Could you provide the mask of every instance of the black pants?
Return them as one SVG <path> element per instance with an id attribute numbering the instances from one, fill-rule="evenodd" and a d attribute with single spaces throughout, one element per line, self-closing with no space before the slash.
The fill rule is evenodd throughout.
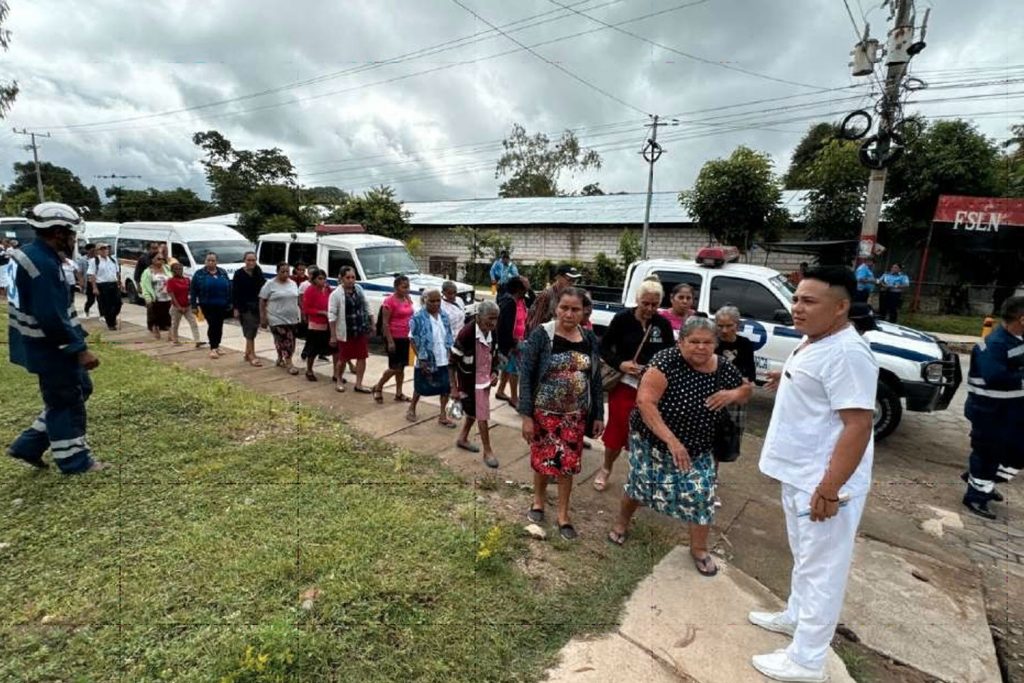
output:
<path id="1" fill-rule="evenodd" d="M 1000 434 L 993 434 L 972 425 L 971 438 L 971 452 L 969 460 L 968 485 L 964 500 L 987 501 L 994 484 L 1011 481 L 1018 472 L 1024 468 L 1024 447 L 1019 438 L 1000 438 Z"/>
<path id="2" fill-rule="evenodd" d="M 90 286 L 85 286 L 86 301 L 84 306 L 84 310 L 87 316 L 88 315 L 92 306 L 96 303 L 96 298 L 95 294 Z"/>
<path id="3" fill-rule="evenodd" d="M 108 329 L 115 330 L 117 325 L 117 319 L 121 310 L 122 302 L 119 286 L 116 282 L 110 282 L 106 283 L 99 283 L 97 286 L 99 293 L 97 297 L 97 301 L 100 313 L 107 325 Z"/>
<path id="4" fill-rule="evenodd" d="M 219 348 L 222 340 L 224 322 L 230 310 L 224 308 L 201 306 L 202 313 L 206 320 L 208 328 L 208 339 L 211 351 Z"/>
<path id="5" fill-rule="evenodd" d="M 856 302 L 867 303 L 869 299 L 871 292 L 867 290 L 857 289 L 854 296 L 854 301 Z"/>
<path id="6" fill-rule="evenodd" d="M 880 316 L 882 319 L 892 323 L 897 323 L 900 309 L 902 304 L 902 292 L 895 292 L 883 291 L 880 294 L 879 308 L 880 306 Z"/>

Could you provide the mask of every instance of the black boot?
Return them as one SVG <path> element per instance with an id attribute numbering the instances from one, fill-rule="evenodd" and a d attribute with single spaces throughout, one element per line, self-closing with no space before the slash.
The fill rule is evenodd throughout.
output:
<path id="1" fill-rule="evenodd" d="M 988 495 L 990 501 L 1000 503 L 1004 502 L 1004 497 L 997 491 L 993 487 L 993 489 Z M 969 472 L 966 471 L 961 474 L 961 480 L 967 483 L 969 478 Z M 1005 479 L 1001 481 L 1005 484 Z"/>
<path id="2" fill-rule="evenodd" d="M 986 519 L 993 520 L 997 518 L 996 514 L 989 510 L 987 501 L 982 501 L 973 499 L 965 495 L 963 499 L 963 505 L 971 512 L 976 515 Z"/>

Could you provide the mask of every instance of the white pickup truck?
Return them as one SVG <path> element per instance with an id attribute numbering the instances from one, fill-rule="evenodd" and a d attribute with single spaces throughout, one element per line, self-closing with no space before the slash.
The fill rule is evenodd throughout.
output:
<path id="1" fill-rule="evenodd" d="M 725 262 L 720 258 L 702 258 L 698 261 L 670 259 L 639 261 L 629 267 L 620 302 L 609 303 L 596 302 L 591 320 L 598 335 L 607 327 L 615 313 L 626 306 L 634 306 L 636 288 L 647 276 L 656 275 L 667 293 L 662 306 L 668 307 L 668 294 L 678 283 L 687 283 L 694 289 L 696 310 L 710 314 L 725 305 L 736 305 L 743 317 L 740 333 L 753 342 L 759 381 L 771 370 L 779 370 L 803 336 L 792 327 L 791 309 L 794 286 L 777 271 L 761 266 Z M 901 420 L 904 400 L 907 410 L 925 412 L 946 409 L 963 378 L 958 356 L 933 337 L 906 327 L 878 320 L 876 330 L 864 334 L 879 363 L 880 371 L 875 414 L 875 433 L 878 440 L 893 432 Z"/>

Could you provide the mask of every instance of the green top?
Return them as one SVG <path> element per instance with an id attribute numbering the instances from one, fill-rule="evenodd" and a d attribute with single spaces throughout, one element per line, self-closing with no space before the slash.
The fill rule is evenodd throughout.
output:
<path id="1" fill-rule="evenodd" d="M 153 272 L 150 266 L 145 268 L 141 277 L 140 287 L 140 291 L 144 301 L 148 304 L 158 301 L 157 292 L 154 286 L 153 277 Z M 173 275 L 171 270 L 166 264 L 163 268 L 164 275 L 169 279 Z M 169 300 L 169 294 L 163 289 L 161 300 Z"/>

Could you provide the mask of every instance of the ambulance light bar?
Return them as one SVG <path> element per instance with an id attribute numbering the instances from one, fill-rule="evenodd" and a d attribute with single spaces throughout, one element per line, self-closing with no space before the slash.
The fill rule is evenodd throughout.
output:
<path id="1" fill-rule="evenodd" d="M 738 248 L 731 246 L 709 246 L 700 249 L 697 253 L 696 258 L 697 263 L 703 266 L 715 268 L 720 267 L 726 263 L 738 261 L 739 257 L 739 253 Z"/>

